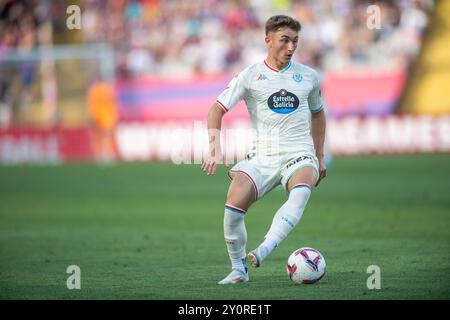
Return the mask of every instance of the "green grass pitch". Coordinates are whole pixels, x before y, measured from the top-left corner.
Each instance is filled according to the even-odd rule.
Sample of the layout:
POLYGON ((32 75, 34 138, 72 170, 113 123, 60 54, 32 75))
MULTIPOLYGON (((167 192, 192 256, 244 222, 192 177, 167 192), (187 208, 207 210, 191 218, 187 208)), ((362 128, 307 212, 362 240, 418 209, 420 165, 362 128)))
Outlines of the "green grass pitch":
MULTIPOLYGON (((335 159, 327 178, 313 194, 300 223, 264 263, 260 269, 251 270, 249 283, 223 287, 216 284, 229 272, 229 262, 223 238, 223 210, 228 181, 223 167, 215 176, 206 177, 197 165, 147 164, 123 164, 107 167, 85 165, 0 167, 0 299, 450 299, 450 155, 425 155, 421 156, 352 157, 335 159), (301 246, 309 246, 321 250, 327 262, 327 274, 321 282, 313 285, 295 285, 289 281, 285 269, 287 258, 292 251, 301 246), (68 265, 78 265, 81 270, 81 290, 69 290, 66 286, 68 265), (370 264, 381 268, 381 290, 369 290, 366 286, 370 264)), ((276 189, 252 206, 246 216, 248 239, 247 250, 252 249, 261 241, 277 208, 285 201, 284 190, 276 189)))

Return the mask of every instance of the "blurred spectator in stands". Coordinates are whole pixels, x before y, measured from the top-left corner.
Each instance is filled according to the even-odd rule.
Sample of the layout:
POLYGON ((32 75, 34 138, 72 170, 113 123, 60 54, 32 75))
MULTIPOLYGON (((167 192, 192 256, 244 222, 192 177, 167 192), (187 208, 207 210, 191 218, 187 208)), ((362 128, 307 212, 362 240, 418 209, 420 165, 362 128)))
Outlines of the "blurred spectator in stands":
MULTIPOLYGON (((13 74, 11 67, 10 67, 5 64, 0 64, 0 127, 6 127, 10 124, 12 116, 11 98, 11 94, 10 90, 11 86, 11 81, 13 74)), ((2 57, 8 53, 14 48, 16 39, 17 39, 16 32, 16 28, 11 25, 7 25, 3 19, 0 28, 0 50, 0 62, 2 57)))
POLYGON ((94 145, 94 149, 96 160, 100 163, 112 163, 116 158, 115 130, 118 120, 118 108, 116 104, 117 99, 116 99, 114 87, 108 83, 96 82, 90 88, 88 92, 88 100, 91 122, 92 133, 94 145))
POLYGON ((6 1, 0 4, 0 126, 8 126, 12 120, 19 122, 23 111, 29 108, 32 104, 35 80, 38 71, 37 64, 32 61, 20 64, 15 64, 1 63, 1 57, 14 52, 25 54, 36 48, 38 42, 37 39, 38 23, 35 10, 36 6, 35 2, 31 0, 24 0, 20 1, 6 1))

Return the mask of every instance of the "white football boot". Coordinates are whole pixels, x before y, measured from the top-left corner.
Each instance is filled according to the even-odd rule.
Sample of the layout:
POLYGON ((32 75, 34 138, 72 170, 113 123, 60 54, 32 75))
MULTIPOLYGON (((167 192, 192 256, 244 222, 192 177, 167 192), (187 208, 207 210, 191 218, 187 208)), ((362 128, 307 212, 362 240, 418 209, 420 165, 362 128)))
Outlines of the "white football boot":
POLYGON ((262 261, 260 252, 259 251, 259 246, 257 249, 253 250, 248 253, 247 258, 250 262, 253 268, 258 268, 261 264, 262 261))
POLYGON ((245 273, 240 270, 236 269, 233 269, 231 273, 226 277, 222 280, 217 283, 221 285, 230 284, 234 284, 238 283, 247 282, 249 281, 248 271, 246 267, 245 269, 245 273))

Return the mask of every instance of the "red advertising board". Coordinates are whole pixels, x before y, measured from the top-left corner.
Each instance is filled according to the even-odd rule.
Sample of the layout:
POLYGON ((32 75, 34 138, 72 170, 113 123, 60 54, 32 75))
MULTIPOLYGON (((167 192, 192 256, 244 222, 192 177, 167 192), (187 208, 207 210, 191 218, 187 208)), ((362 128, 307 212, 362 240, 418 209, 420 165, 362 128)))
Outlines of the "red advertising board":
POLYGON ((89 128, 61 129, 62 128, 45 129, 28 129, 16 128, 12 129, 0 130, 0 163, 7 164, 35 163, 54 164, 65 162, 84 161, 88 161, 93 159, 93 151, 89 128))

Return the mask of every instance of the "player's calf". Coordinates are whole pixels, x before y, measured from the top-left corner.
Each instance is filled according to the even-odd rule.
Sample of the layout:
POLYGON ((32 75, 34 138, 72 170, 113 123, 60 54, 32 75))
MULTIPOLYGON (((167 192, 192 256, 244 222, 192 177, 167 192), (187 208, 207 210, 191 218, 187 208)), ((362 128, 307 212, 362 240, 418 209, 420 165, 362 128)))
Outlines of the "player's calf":
POLYGON ((247 257, 251 263, 252 267, 259 267, 261 264, 273 250, 275 248, 284 240, 289 233, 297 224, 301 218, 311 193, 311 187, 306 184, 298 184, 292 188, 288 199, 277 212, 274 217, 270 228, 265 237, 265 240, 254 250, 249 253, 247 257))

